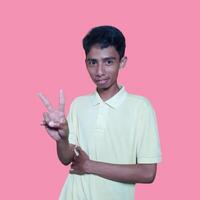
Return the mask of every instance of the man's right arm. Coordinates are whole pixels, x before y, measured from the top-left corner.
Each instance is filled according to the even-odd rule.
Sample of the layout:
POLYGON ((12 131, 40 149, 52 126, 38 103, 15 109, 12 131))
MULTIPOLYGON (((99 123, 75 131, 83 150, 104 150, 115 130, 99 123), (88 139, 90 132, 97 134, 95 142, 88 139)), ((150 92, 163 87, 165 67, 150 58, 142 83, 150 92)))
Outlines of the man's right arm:
POLYGON ((59 139, 61 140, 56 141, 57 145, 57 153, 58 157, 62 164, 67 165, 69 164, 73 161, 75 152, 74 151, 75 146, 74 144, 70 144, 67 140, 59 139))
POLYGON ((65 117, 64 111, 65 103, 64 93, 63 90, 60 90, 59 107, 58 109, 54 109, 50 102, 48 100, 42 93, 38 93, 38 95, 44 104, 48 111, 48 112, 43 113, 44 119, 43 123, 40 125, 44 125, 48 134, 56 141, 57 147, 57 154, 59 159, 64 165, 68 165, 69 164, 73 161, 75 152, 74 151, 75 145, 69 143, 68 141, 69 131, 68 122, 65 117))

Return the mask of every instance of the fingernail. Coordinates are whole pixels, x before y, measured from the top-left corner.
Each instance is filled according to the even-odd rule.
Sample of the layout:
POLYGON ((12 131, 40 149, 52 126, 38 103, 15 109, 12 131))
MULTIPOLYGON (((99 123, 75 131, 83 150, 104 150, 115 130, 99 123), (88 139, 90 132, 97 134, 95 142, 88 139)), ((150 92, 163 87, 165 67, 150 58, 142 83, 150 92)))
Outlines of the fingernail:
POLYGON ((49 124, 49 126, 53 127, 55 124, 53 121, 50 121, 49 124))

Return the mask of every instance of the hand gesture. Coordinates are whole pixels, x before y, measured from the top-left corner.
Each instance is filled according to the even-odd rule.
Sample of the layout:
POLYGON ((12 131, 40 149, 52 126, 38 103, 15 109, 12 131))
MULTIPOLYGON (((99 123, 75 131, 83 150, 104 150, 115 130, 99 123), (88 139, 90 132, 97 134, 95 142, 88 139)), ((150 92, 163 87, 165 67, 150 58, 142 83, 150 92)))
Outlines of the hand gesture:
POLYGON ((47 109, 47 112, 43 113, 44 120, 42 125, 44 125, 48 133, 54 140, 58 141, 62 139, 68 139, 68 132, 69 132, 67 120, 66 120, 64 111, 65 105, 65 99, 63 90, 60 90, 59 104, 59 108, 58 109, 54 109, 51 104, 48 100, 42 93, 38 93, 39 98, 40 98, 44 105, 47 109))
POLYGON ((79 154, 75 154, 74 159, 71 165, 70 173, 73 174, 82 175, 88 173, 88 167, 90 166, 91 162, 91 161, 89 157, 85 151, 84 152, 80 146, 76 146, 74 150, 79 154))

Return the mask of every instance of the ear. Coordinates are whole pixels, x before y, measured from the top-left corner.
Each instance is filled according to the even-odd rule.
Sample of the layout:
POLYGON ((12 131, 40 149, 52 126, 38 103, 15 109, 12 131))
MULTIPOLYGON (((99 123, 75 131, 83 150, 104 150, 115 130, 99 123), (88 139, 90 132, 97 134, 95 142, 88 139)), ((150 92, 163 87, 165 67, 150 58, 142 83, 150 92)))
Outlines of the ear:
POLYGON ((120 64, 120 69, 124 68, 126 64, 127 60, 127 57, 125 55, 122 59, 121 57, 120 64))

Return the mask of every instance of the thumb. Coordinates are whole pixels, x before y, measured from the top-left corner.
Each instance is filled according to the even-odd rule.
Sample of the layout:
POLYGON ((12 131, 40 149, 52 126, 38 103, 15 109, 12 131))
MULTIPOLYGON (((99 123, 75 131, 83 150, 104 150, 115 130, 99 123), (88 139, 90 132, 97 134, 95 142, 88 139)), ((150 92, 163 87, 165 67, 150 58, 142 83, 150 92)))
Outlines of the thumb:
POLYGON ((76 146, 76 148, 75 146, 76 150, 80 152, 82 150, 80 146, 76 146))

